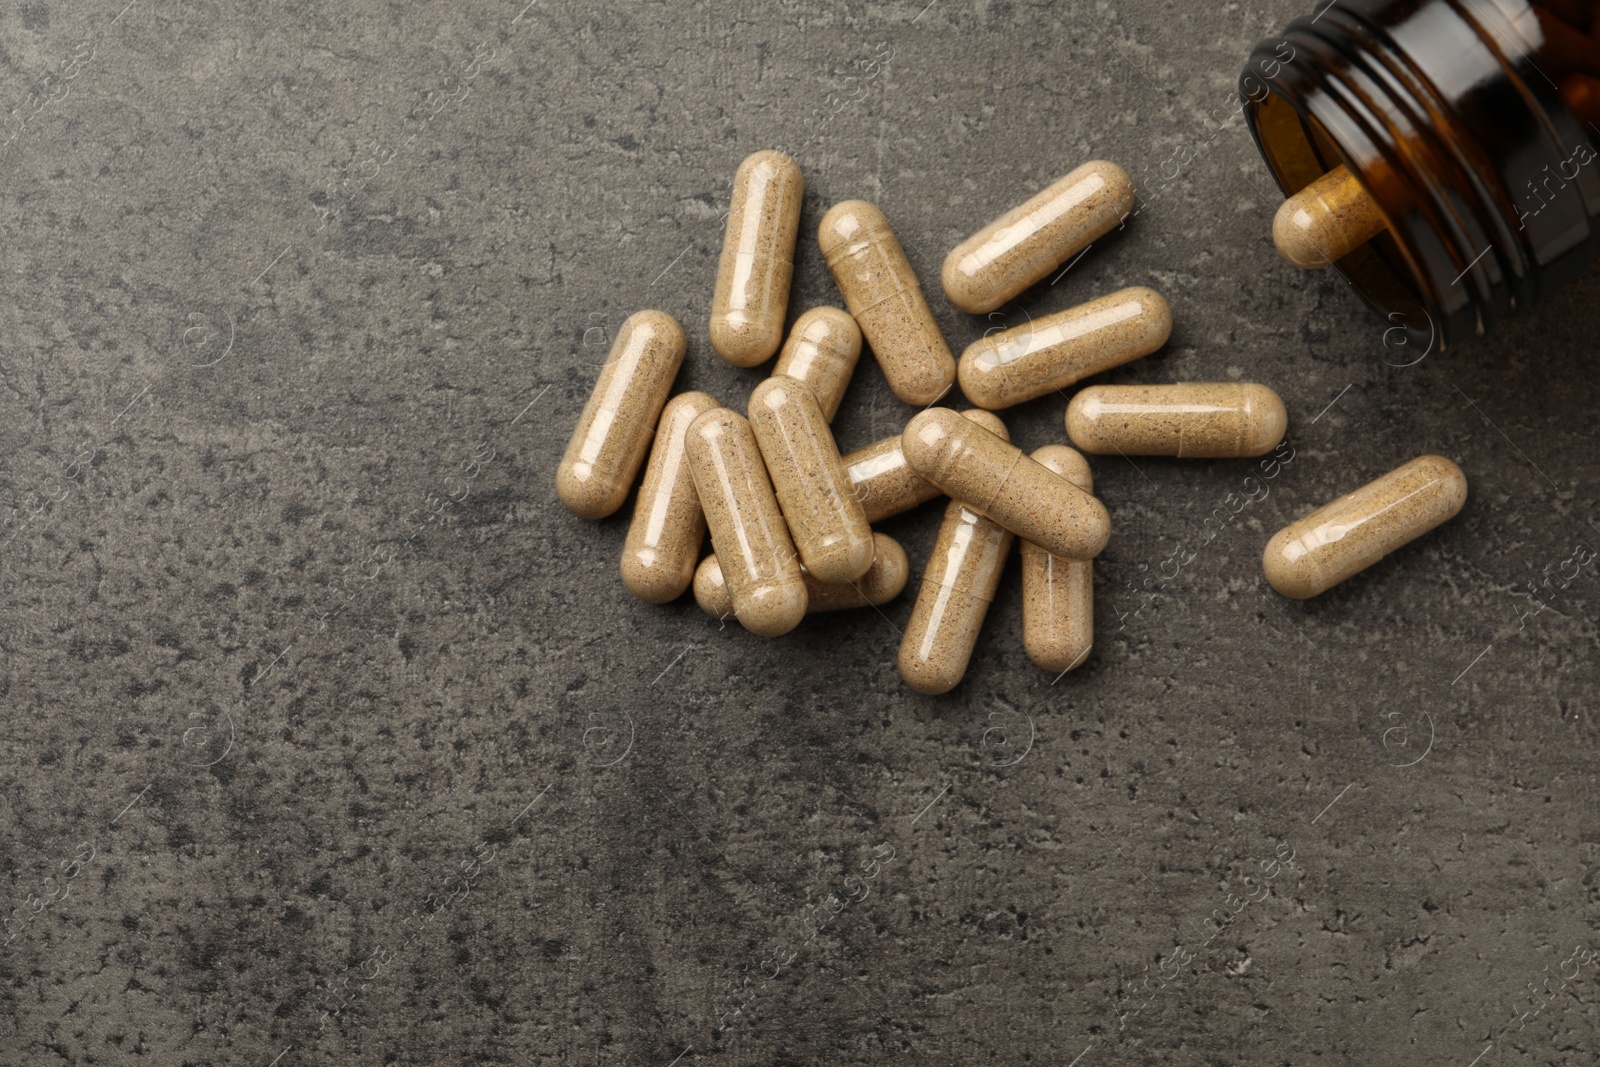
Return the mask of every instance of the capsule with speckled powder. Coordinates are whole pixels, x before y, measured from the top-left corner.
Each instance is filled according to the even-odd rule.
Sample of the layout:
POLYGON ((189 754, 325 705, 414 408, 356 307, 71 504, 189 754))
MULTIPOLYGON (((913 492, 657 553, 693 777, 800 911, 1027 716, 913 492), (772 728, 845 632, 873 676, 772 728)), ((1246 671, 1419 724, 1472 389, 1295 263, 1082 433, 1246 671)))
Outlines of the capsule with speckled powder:
POLYGON ((1122 223, 1134 206, 1134 184, 1125 170, 1113 163, 1099 160, 1083 164, 1022 204, 1010 210, 953 249, 944 261, 941 285, 953 305, 972 314, 992 311, 1049 275, 1056 268, 1122 223))
POLYGON ((671 399, 662 412, 625 543, 620 568, 625 587, 643 601, 660 604, 674 600, 689 588, 705 535, 705 520, 685 455, 685 440, 688 427, 697 416, 719 405, 715 399, 702 392, 686 392, 671 399))
MULTIPOLYGON (((808 573, 804 574, 808 597, 808 614, 813 614, 877 606, 893 601, 903 590, 909 577, 909 563, 905 551, 896 541, 881 533, 874 533, 874 563, 863 576, 854 582, 833 584, 820 582, 808 573)), ((714 554, 706 557, 695 571, 693 586, 696 601, 703 610, 714 617, 726 618, 733 614, 732 602, 717 558, 714 554)))
MULTIPOLYGON (((861 502, 870 524, 905 512, 940 495, 942 491, 909 467, 902 449, 902 436, 898 433, 844 456, 843 462, 855 494, 861 502)), ((961 414, 1000 436, 1007 436, 1003 422, 994 413, 973 408, 961 414)))
POLYGON ((1281 255, 1291 263, 1304 269, 1324 268, 1341 259, 1386 230, 1387 224, 1374 199, 1348 169, 1341 165, 1326 173, 1286 200, 1276 214, 1273 227, 1274 242, 1281 255))
POLYGON ((1026 540, 1066 559, 1087 560, 1096 557, 1110 539, 1110 518, 1101 502, 994 434, 948 408, 932 408, 914 417, 903 432, 903 451, 910 467, 952 497, 972 506, 1026 540))
POLYGON ((803 381, 813 390, 827 420, 832 422, 858 362, 862 347, 862 335, 853 317, 841 309, 830 307, 817 307, 804 313, 795 321, 772 373, 803 381))
POLYGON ((962 391, 978 406, 995 411, 1052 393, 1078 381, 1154 352, 1167 342, 1173 324, 1170 309, 1162 296, 1145 287, 1131 287, 1065 310, 981 338, 966 349, 961 357, 959 375, 962 391))
MULTIPOLYGON (((958 498, 949 503, 920 584, 918 595, 902 638, 897 664, 903 680, 914 690, 927 696, 947 693, 963 680, 1014 539, 1012 532, 958 498)), ((984 433, 1004 443, 1008 438, 1003 424, 996 431, 984 433)))
POLYGON ((956 374, 955 360, 937 325, 898 239, 883 214, 870 203, 857 200, 840 203, 828 211, 819 225, 819 244, 823 257, 895 395, 905 403, 922 406, 934 403, 950 389, 956 374))
POLYGON ((1287 412, 1281 399, 1271 388, 1255 383, 1179 383, 1173 384, 1092 386, 1075 394, 1066 410, 1065 425, 1069 438, 1078 449, 1091 454, 1165 456, 1181 458, 1232 458, 1262 456, 1281 441, 1287 427, 1287 412))
POLYGON ((804 567, 822 583, 840 583, 858 580, 870 566, 873 558, 872 531, 843 466, 834 438, 814 393, 802 382, 776 375, 759 384, 749 398, 749 419, 787 525, 804 567))
POLYGON ((795 628, 806 613, 807 595, 796 550, 785 525, 754 434, 745 418, 721 406, 697 416, 686 433, 686 453, 714 548, 720 559, 738 620, 750 631, 761 636, 777 637, 795 628))
POLYGON ((1316 596, 1374 564, 1392 552, 1456 516, 1467 500, 1467 479, 1459 467, 1447 458, 1426 454, 1333 501, 1274 534, 1263 553, 1263 569, 1270 584, 1283 596, 1300 599, 1316 596))
POLYGON ((710 332, 711 347, 729 364, 750 368, 768 360, 781 345, 793 270, 793 262, 803 194, 803 175, 795 160, 776 151, 760 151, 746 158, 738 168, 733 183, 724 241, 713 293, 710 332))
POLYGON ((650 446, 656 425, 684 356, 686 341, 682 328, 671 316, 659 311, 639 311, 628 318, 619 331, 558 468, 556 481, 559 498, 570 511, 583 518, 598 519, 613 514, 625 501, 650 446))
MULTIPOLYGON (((1024 539, 1021 544, 1024 649, 1033 663, 1045 670, 1063 673, 1075 669, 1087 659, 1093 644, 1093 563, 1060 558, 1024 539)), ((1033 459, 1087 493, 1093 493, 1093 483, 1088 461, 1077 451, 1064 445, 1046 445, 1032 452, 1033 459)))

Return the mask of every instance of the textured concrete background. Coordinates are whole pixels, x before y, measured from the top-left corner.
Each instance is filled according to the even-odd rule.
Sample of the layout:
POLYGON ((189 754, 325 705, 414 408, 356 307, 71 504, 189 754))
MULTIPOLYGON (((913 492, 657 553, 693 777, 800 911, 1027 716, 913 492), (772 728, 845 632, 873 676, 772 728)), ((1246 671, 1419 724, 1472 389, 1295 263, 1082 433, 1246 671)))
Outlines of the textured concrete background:
MULTIPOLYGON (((1229 100, 1243 55, 1302 3, 623 3, 367 2, 340 4, 99 0, 11 4, 0 19, 6 299, 1 304, 4 684, 0 1062, 24 1064, 854 1063, 1591 1064, 1600 991, 1596 737, 1597 488, 1596 273, 1491 341, 1442 356, 1401 350, 1335 278, 1293 271, 1269 247, 1273 189, 1229 100), (615 574, 627 516, 586 524, 554 501, 553 469, 619 322, 646 305, 678 315, 692 338, 681 382, 739 406, 760 374, 721 365, 704 338, 731 172, 747 152, 776 144, 797 152, 809 181, 792 312, 839 299, 815 250, 815 222, 833 201, 868 197, 894 221, 952 345, 1131 283, 1158 287, 1178 317, 1172 344, 1108 380, 1260 379, 1287 400, 1294 458, 1260 481, 1251 462, 1096 462, 1116 534, 1097 566, 1097 647, 1086 667, 1057 681, 1025 660, 1013 563, 964 685, 941 700, 910 694, 893 666, 909 596, 883 610, 814 620, 778 642, 628 597, 615 574), (1141 213, 1058 280, 988 321, 958 314, 937 295, 937 267, 952 244, 1073 165, 1098 156, 1123 162, 1140 183, 1141 213), (1258 554, 1273 529, 1426 450, 1458 460, 1473 494, 1460 518, 1314 603, 1288 602, 1263 587, 1258 554)), ((846 449, 897 431, 910 414, 865 360, 837 425, 846 449)), ((1029 448, 1063 438, 1059 397, 1012 412, 1013 437, 1029 448)), ((940 515, 932 505, 887 524, 921 569, 940 515)))

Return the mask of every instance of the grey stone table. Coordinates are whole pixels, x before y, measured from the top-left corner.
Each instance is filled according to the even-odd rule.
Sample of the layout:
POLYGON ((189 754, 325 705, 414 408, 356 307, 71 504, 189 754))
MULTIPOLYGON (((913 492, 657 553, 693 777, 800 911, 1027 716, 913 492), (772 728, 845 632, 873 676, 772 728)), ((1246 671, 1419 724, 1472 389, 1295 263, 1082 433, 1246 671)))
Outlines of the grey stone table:
MULTIPOLYGON (((1289 269, 1269 246, 1274 190, 1229 100, 1243 55, 1303 5, 1082 0, 1042 3, 251 3, 99 0, 15 4, 0 17, 4 103, 3 570, 2 1062, 9 1064, 696 1064, 1589 1063, 1597 1046, 1597 568, 1567 562, 1598 541, 1594 273, 1491 341, 1441 355, 1401 351, 1337 279, 1289 269), (1291 412, 1292 459, 1246 499, 1250 462, 1096 462, 1116 534, 1096 568, 1098 645, 1084 668, 1056 680, 1022 655, 1016 565, 1007 573, 965 684, 940 700, 912 695, 893 665, 910 598, 763 641, 680 604, 635 603, 615 577, 627 514, 591 525, 554 501, 554 465, 619 322, 642 306, 679 316, 692 338, 681 382, 739 406, 761 373, 723 366, 704 337, 730 175, 744 154, 777 144, 796 152, 809 180, 791 313, 839 299, 813 244, 826 205, 863 196, 890 214, 925 285, 953 243, 1081 160, 1120 160, 1139 181, 1140 213, 1050 284, 984 320, 932 301, 952 345, 1130 283, 1162 290, 1178 319, 1168 348, 1107 380, 1259 379, 1280 390, 1291 412), (1262 585, 1258 555, 1271 530, 1404 460, 1431 450, 1457 459, 1473 488, 1458 520, 1313 603, 1284 601, 1262 585)), ((897 431, 910 414, 865 363, 837 424, 846 449, 897 431)), ((1059 397, 1011 413, 1014 437, 1029 448, 1063 438, 1059 397)), ((921 571, 940 513, 932 506, 886 524, 921 571)))

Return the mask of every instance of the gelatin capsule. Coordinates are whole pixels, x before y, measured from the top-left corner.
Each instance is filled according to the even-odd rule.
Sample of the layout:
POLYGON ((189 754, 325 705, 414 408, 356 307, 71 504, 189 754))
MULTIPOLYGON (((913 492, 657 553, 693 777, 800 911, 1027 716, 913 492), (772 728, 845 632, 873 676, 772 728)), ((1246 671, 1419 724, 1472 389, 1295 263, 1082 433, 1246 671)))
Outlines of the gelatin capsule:
POLYGON ((931 312, 899 242, 883 214, 871 204, 857 200, 836 204, 819 224, 819 245, 824 259, 895 395, 905 403, 921 406, 932 404, 949 390, 955 378, 955 361, 931 312))
MULTIPOLYGON (((909 563, 904 549, 888 535, 874 533, 874 563, 861 578, 851 583, 829 584, 820 582, 808 573, 804 574, 808 598, 808 614, 878 606, 893 600, 903 591, 909 577, 909 563)), ((713 554, 703 560, 695 572, 693 585, 696 601, 705 612, 717 618, 726 618, 734 613, 718 558, 713 554)))
POLYGON ((661 415, 626 539, 620 567, 623 584, 637 597, 649 603, 665 603, 677 598, 690 587, 707 527, 685 454, 686 431, 696 416, 719 405, 715 399, 702 392, 686 392, 669 400, 661 415))
POLYGON ((1067 407, 1064 425, 1073 444, 1086 453, 1201 458, 1255 457, 1267 453, 1281 441, 1287 426, 1287 412, 1279 396, 1267 386, 1253 383, 1184 383, 1152 385, 1091 386, 1077 393, 1067 407))
POLYGON ((1402 546, 1456 516, 1467 499, 1467 480, 1457 464, 1439 455, 1424 455, 1333 501, 1277 532, 1265 548, 1262 567, 1270 584, 1283 596, 1300 599, 1316 596, 1375 563, 1402 546))
POLYGON ((612 515, 625 501, 650 446, 656 424, 684 356, 686 341, 682 328, 671 316, 659 311, 640 311, 629 317, 618 331, 609 355, 567 447, 557 473, 558 497, 571 512, 583 518, 597 519, 612 515))
POLYGON ((822 583, 854 582, 872 565, 872 531, 846 473, 834 439, 814 393, 805 384, 786 377, 770 377, 755 388, 750 397, 748 416, 781 508, 804 567, 822 583))
MULTIPOLYGON (((1024 649, 1033 663, 1045 670, 1063 673, 1080 666, 1089 656, 1093 640, 1093 563, 1060 558, 1023 539, 1021 547, 1024 649)), ((1093 493, 1093 482, 1088 462, 1080 453, 1064 445, 1046 445, 1032 452, 1032 458, 1054 473, 1064 477, 1086 493, 1093 493)))
POLYGON ((772 373, 803 381, 815 393, 826 418, 831 424, 858 362, 862 346, 862 335, 853 317, 839 308, 818 307, 807 311, 796 320, 772 373))
POLYGON ((1576 73, 1561 79, 1560 90, 1563 100, 1574 114, 1582 122, 1600 124, 1600 78, 1576 73))
POLYGON ((728 363, 741 367, 753 367, 771 358, 782 342, 803 193, 803 176, 796 161, 776 151, 760 151, 746 158, 737 169, 732 188, 724 241, 713 293, 709 338, 715 351, 728 363))
POLYGON ((785 524, 752 429, 744 417, 727 408, 716 408, 695 418, 686 436, 686 452, 714 549, 720 559, 737 617, 748 630, 762 636, 777 637, 793 629, 805 615, 807 595, 797 554, 785 524))
POLYGON ((1348 169, 1341 165, 1328 172, 1285 201, 1276 213, 1273 229, 1274 242, 1283 257, 1291 263, 1304 269, 1321 269, 1344 257, 1385 230, 1387 225, 1375 201, 1348 169))
POLYGON ((962 390, 976 405, 995 411, 1060 390, 1078 381, 1152 353, 1166 343, 1172 328, 1171 312, 1163 297, 1146 287, 1132 287, 982 338, 968 347, 961 357, 959 374, 962 390))
POLYGON ((1078 167, 1024 203, 1013 208, 952 250, 943 264, 942 286, 952 304, 969 313, 991 312, 1050 274, 1054 269, 1121 224, 1134 207, 1134 185, 1124 169, 1108 161, 1092 161, 1078 167))
POLYGON ((1102 503, 994 434, 947 408, 931 408, 913 418, 902 435, 904 455, 910 467, 951 496, 970 505, 1021 537, 1060 557, 1077 560, 1092 560, 1104 547, 1110 536, 1110 518, 1102 503))
MULTIPOLYGON (((842 459, 855 494, 862 504, 870 524, 905 512, 941 494, 941 490, 911 469, 906 462, 901 446, 901 434, 896 434, 849 454, 842 459)), ((991 412, 974 409, 961 413, 1001 437, 1008 436, 1003 422, 991 412)))
MULTIPOLYGON (((898 652, 898 667, 904 681, 916 692, 936 696, 954 688, 964 677, 1013 541, 1013 533, 957 499, 948 504, 898 652)), ((1003 422, 991 434, 1003 442, 1010 440, 1003 422)))

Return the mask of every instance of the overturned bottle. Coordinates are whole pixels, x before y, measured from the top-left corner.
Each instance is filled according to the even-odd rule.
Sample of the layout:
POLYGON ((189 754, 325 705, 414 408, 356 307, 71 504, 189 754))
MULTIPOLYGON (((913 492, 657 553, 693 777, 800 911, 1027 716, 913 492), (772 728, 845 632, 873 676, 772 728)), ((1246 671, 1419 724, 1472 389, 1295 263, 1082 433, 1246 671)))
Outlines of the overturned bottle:
POLYGON ((1285 258, 1304 268, 1332 265, 1389 323, 1394 342, 1415 346, 1416 357, 1493 330, 1503 318, 1529 307, 1582 273, 1594 259, 1600 221, 1600 1, 1569 0, 1323 0, 1315 13, 1293 20, 1282 36, 1257 45, 1239 82, 1246 120, 1275 179, 1289 198, 1275 220, 1274 239, 1285 258))

